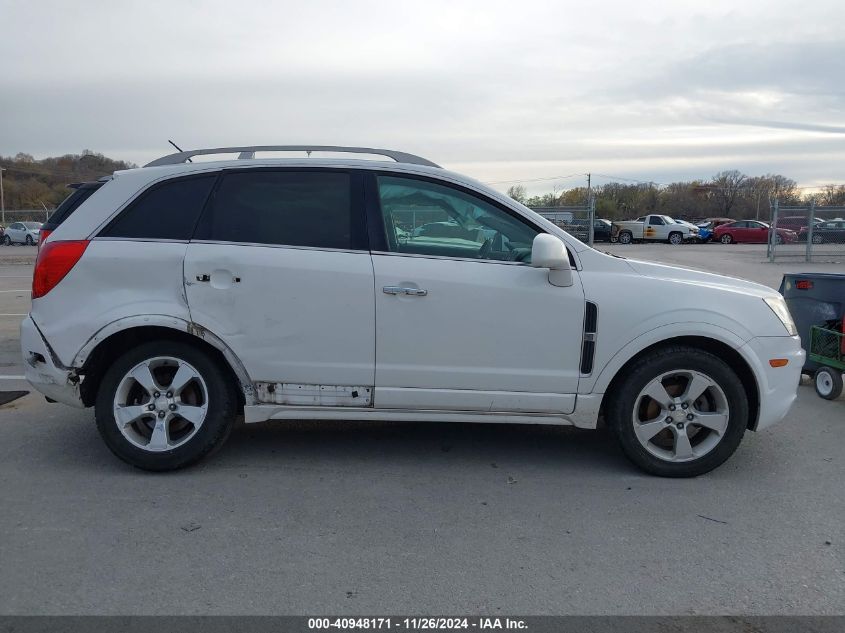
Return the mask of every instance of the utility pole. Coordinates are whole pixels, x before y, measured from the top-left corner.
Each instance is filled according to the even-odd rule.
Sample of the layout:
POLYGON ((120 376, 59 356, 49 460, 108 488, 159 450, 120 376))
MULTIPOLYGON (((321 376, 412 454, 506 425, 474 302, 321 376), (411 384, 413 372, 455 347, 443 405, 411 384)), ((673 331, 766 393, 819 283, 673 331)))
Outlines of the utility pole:
POLYGON ((0 224, 5 228, 6 223, 5 220, 5 209, 3 187, 3 174, 4 168, 0 167, 0 224))
POLYGON ((591 247, 594 242, 594 230, 595 208, 591 192, 591 174, 587 172, 587 201, 588 211, 587 215, 588 225, 588 243, 591 247))

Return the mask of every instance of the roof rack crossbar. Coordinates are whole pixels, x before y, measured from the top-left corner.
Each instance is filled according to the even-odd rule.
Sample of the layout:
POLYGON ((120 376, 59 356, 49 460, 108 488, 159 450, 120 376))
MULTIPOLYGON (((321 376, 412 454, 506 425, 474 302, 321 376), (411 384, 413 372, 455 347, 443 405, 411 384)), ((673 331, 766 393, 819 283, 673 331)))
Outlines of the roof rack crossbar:
POLYGON ((195 156, 202 155, 237 153, 239 159, 253 159, 256 152, 269 151, 297 151, 310 152, 315 151, 370 154, 388 157, 399 163, 422 165, 432 167, 440 167, 440 166, 424 158, 411 154, 394 150, 358 147, 306 145, 272 145, 268 146, 246 146, 188 150, 167 155, 148 163, 145 167, 180 164, 195 156))

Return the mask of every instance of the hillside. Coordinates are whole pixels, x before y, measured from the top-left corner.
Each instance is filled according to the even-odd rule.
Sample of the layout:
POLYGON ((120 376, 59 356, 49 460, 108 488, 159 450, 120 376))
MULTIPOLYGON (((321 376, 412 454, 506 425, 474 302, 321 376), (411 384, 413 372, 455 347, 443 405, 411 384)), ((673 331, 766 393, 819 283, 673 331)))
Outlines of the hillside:
POLYGON ((3 177, 4 200, 6 210, 27 209, 41 209, 43 205, 50 209, 55 208, 68 194, 67 184, 75 182, 94 180, 117 170, 135 167, 132 163, 115 160, 85 149, 81 154, 70 154, 38 160, 27 154, 19 153, 14 157, 0 157, 0 167, 4 168, 3 177))

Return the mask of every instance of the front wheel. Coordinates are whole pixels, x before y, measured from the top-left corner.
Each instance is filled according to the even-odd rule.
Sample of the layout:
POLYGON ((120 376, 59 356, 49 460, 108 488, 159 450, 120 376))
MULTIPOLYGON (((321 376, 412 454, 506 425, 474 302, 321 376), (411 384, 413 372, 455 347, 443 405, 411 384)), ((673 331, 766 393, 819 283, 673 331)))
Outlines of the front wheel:
POLYGON ((730 244, 734 241, 733 240, 732 236, 729 234, 723 234, 720 239, 721 243, 726 244, 730 244))
POLYGON ((619 243, 624 244, 630 244, 633 240, 632 234, 626 231, 619 234, 618 239, 619 243))
POLYGON ((12 245, 12 241, 10 236, 9 235, 5 235, 3 239, 4 243, 6 246, 10 246, 12 245))
POLYGON ((840 396, 843 390, 843 380, 841 372, 835 369, 824 366, 815 371, 814 383, 817 394, 821 397, 828 400, 835 400, 840 396))
POLYGON ((233 385, 220 365, 204 351, 184 343, 169 341, 155 341, 138 346, 121 356, 106 372, 97 395, 95 414, 98 430, 110 450, 123 461, 142 469, 154 471, 174 470, 197 462, 223 444, 233 427, 237 400, 233 385))
POLYGON ((627 457, 643 470, 652 474, 669 477, 692 477, 711 471, 729 458, 739 445, 747 426, 749 411, 747 396, 740 380, 730 366, 714 355, 694 347, 674 346, 657 350, 640 358, 626 371, 621 383, 615 384, 607 409, 607 420, 627 457))
POLYGON ((775 238, 775 242, 778 246, 779 245, 783 244, 784 241, 782 236, 780 234, 776 234, 775 238))
POLYGON ((670 244, 679 245, 683 243, 683 237, 681 233, 674 232, 669 235, 668 240, 670 244))
POLYGON ((25 241, 26 245, 30 246, 34 245, 34 241, 32 237, 29 235, 27 235, 25 239, 25 241))
POLYGON ((824 240, 822 236, 818 234, 814 234, 812 238, 812 243, 815 244, 822 244, 824 240))

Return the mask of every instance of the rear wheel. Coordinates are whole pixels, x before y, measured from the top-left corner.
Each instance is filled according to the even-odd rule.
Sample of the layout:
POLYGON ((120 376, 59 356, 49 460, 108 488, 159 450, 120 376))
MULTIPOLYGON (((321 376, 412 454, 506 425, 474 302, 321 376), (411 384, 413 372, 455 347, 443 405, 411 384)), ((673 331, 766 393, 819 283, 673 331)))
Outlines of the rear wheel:
POLYGON ((817 394, 824 399, 833 400, 837 399, 841 394, 843 390, 843 380, 841 372, 833 368, 827 367, 821 367, 815 372, 814 383, 817 394))
POLYGON ((747 426, 749 412, 747 396, 739 378, 725 362, 713 355, 697 348, 678 346, 660 349, 643 356, 627 372, 621 383, 616 385, 607 409, 607 419, 627 457, 646 472, 666 477, 692 477, 708 472, 725 462, 738 447, 747 426))
POLYGON ((222 445, 233 428, 237 399, 233 385, 219 365, 205 352, 184 343, 157 340, 132 349, 113 363, 104 376, 97 396, 95 414, 98 429, 105 442, 115 455, 132 465, 145 470, 162 471, 182 468, 198 461, 222 445))
POLYGON ((723 234, 720 239, 721 243, 726 244, 730 244, 734 241, 731 235, 729 234, 723 234))
POLYGON ((775 239, 775 243, 779 245, 782 244, 783 244, 783 238, 780 234, 776 234, 775 239))
POLYGON ((670 244, 677 245, 682 244, 683 240, 682 234, 677 232, 672 232, 669 236, 668 240, 670 244))
POLYGON ((618 239, 619 243, 624 244, 630 244, 633 238, 631 232, 625 231, 619 234, 618 239))

